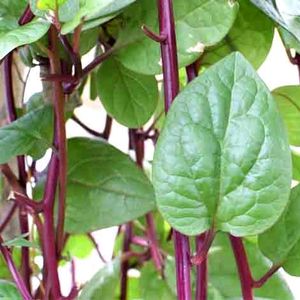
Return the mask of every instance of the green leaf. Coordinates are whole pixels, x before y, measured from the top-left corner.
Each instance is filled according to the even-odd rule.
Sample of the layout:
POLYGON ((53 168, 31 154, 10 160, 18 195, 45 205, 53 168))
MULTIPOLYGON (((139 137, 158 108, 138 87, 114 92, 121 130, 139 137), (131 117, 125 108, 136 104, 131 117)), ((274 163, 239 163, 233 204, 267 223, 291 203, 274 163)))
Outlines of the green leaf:
POLYGON ((23 234, 12 239, 4 242, 3 245, 9 247, 24 247, 35 248, 39 248, 38 244, 37 244, 34 242, 32 242, 24 238, 29 235, 28 234, 28 233, 24 234, 23 234))
POLYGON ((70 235, 67 241, 63 251, 63 255, 62 256, 76 257, 82 259, 88 257, 94 248, 94 246, 92 242, 88 237, 87 235, 82 235, 84 234, 78 235, 80 234, 76 235, 70 235))
POLYGON ((295 149, 294 147, 291 148, 292 158, 293 173, 292 178, 295 180, 300 181, 300 154, 299 149, 295 149))
POLYGON ((288 31, 282 27, 280 27, 279 26, 278 31, 282 40, 284 44, 287 49, 293 49, 298 53, 300 53, 300 41, 292 34, 288 31))
MULTIPOLYGON (((218 234, 209 254, 209 264, 208 268, 209 272, 209 281, 221 294, 226 300, 241 299, 240 282, 235 261, 227 235, 223 234, 218 234)), ((260 289, 254 289, 255 299, 282 300, 292 300, 294 299, 289 289, 287 284, 280 275, 281 274, 275 273, 260 289)), ((268 260, 264 257, 255 244, 244 240, 244 244, 253 276, 257 280, 268 271, 270 267, 268 260)))
POLYGON ((175 100, 167 117, 155 151, 153 166, 153 179, 158 207, 165 219, 177 230, 188 235, 200 234, 210 228, 231 233, 237 236, 255 235, 264 231, 273 225, 281 215, 288 202, 291 178, 291 156, 284 127, 275 103, 269 91, 252 67, 240 53, 233 53, 210 68, 190 83, 175 100))
POLYGON ((276 22, 287 30, 293 35, 300 41, 300 29, 299 31, 300 17, 299 2, 294 0, 290 1, 280 0, 249 0, 254 4, 266 14, 276 22))
POLYGON ((110 59, 101 64, 97 74, 97 88, 100 99, 107 112, 120 123, 131 128, 138 128, 145 124, 150 118, 156 109, 158 98, 158 89, 156 80, 154 76, 139 74, 131 71, 122 66, 120 62, 114 59, 110 59))
POLYGON ((108 263, 96 273, 88 283, 84 286, 78 300, 94 300, 98 299, 101 294, 101 300, 112 300, 115 290, 117 284, 118 284, 120 268, 120 260, 121 259, 117 258, 112 261, 108 263))
MULTIPOLYGON (((15 24, 17 25, 17 22, 20 17, 24 11, 26 7, 27 3, 27 0, 1 0, 0 7, 0 18, 3 17, 6 19, 9 18, 11 18, 15 20, 15 24)), ((6 22, 2 18, 1 23, 6 22)))
POLYGON ((145 264, 141 270, 140 285, 141 295, 143 300, 163 299, 164 300, 175 300, 176 296, 167 284, 166 279, 161 278, 154 266, 152 262, 149 262, 145 264))
POLYGON ((216 62, 230 53, 234 51, 238 51, 242 53, 256 69, 263 63, 271 47, 274 33, 274 26, 272 21, 268 18, 247 0, 239 0, 240 8, 235 22, 228 35, 217 45, 207 49, 201 59, 201 65, 212 65, 216 62), (253 22, 254 18, 256 22, 253 22))
POLYGON ((0 163, 2 164, 7 162, 16 155, 29 155, 36 159, 40 158, 44 154, 47 149, 52 147, 52 140, 53 128, 52 130, 53 119, 52 108, 49 106, 44 106, 32 111, 8 125, 0 128, 0 163))
MULTIPOLYGON (((64 34, 70 33, 72 31, 81 23, 83 19, 87 21, 99 19, 112 15, 114 15, 120 11, 127 6, 136 1, 137 0, 87 0, 83 1, 80 1, 80 7, 77 13, 72 20, 63 24, 61 32, 64 34)), ((94 23, 94 26, 100 25, 98 23, 94 23)), ((88 27, 91 28, 91 26, 88 27)))
POLYGON ((18 290, 15 285, 11 282, 4 280, 0 280, 0 299, 3 300, 22 300, 22 298, 18 290))
POLYGON ((297 247, 298 250, 300 246, 300 234, 299 230, 300 222, 300 185, 295 186, 291 192, 289 205, 284 213, 276 224, 264 233, 259 236, 259 246, 264 255, 268 257, 275 265, 282 265, 285 269, 285 260, 290 260, 289 265, 294 267, 289 267, 287 271, 292 275, 300 276, 300 265, 296 263, 296 260, 293 264, 292 260, 294 253, 290 258, 290 253, 293 252, 294 247, 297 247))
MULTIPOLYGON (((214 1, 208 0, 194 0, 190 1, 182 0, 178 0, 173 3, 174 5, 179 63, 181 67, 189 64, 198 58, 203 51, 204 47, 214 45, 224 38, 233 24, 238 10, 238 6, 237 2, 230 2, 226 0, 218 0, 214 1)), ((139 73, 150 74, 157 74, 161 73, 160 49, 158 44, 147 37, 140 29, 143 24, 145 24, 154 31, 158 32, 158 17, 155 0, 140 0, 130 7, 124 14, 124 29, 121 31, 115 47, 118 51, 117 56, 125 67, 139 73)))
POLYGON ((275 89, 272 93, 275 99, 282 117, 287 128, 288 132, 289 141, 291 145, 300 146, 300 130, 299 126, 300 110, 300 86, 294 85, 296 86, 285 86, 275 89))
POLYGON ((41 19, 36 19, 31 22, 25 25, 15 28, 11 30, 4 30, 0 27, 0 59, 2 59, 11 51, 18 47, 23 45, 32 43, 36 41, 41 38, 45 34, 46 34, 51 24, 41 19))
POLYGON ((37 8, 41 10, 56 10, 60 6, 66 2, 66 0, 37 0, 37 8))
POLYGON ((66 218, 66 231, 73 233, 82 233, 89 232, 103 228, 122 224, 145 214, 155 208, 154 195, 152 185, 144 174, 129 157, 112 146, 101 140, 93 140, 85 138, 73 138, 68 141, 68 176, 66 218))

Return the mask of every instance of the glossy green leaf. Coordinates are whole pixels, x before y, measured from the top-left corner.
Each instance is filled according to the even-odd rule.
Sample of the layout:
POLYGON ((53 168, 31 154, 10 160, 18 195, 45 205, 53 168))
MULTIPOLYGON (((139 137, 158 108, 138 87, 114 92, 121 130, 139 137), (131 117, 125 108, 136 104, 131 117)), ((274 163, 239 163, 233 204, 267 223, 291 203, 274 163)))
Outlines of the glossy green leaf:
POLYGON ((84 234, 78 235, 70 235, 67 241, 63 251, 63 255, 62 256, 76 257, 82 259, 88 257, 94 248, 94 246, 92 242, 87 235, 82 235, 84 234))
POLYGON ((127 69, 117 60, 113 59, 109 59, 102 64, 99 69, 97 75, 97 88, 99 97, 107 112, 120 123, 128 127, 133 128, 141 127, 143 125, 148 121, 156 109, 158 98, 158 89, 156 80, 154 76, 139 74, 127 69))
POLYGON ((254 6, 247 0, 239 0, 240 8, 235 22, 228 35, 217 45, 207 49, 201 59, 201 65, 211 65, 213 64, 233 51, 239 51, 248 59, 255 68, 258 68, 264 61, 271 47, 273 38, 274 30, 273 22, 262 13, 259 9, 254 6), (254 18, 256 22, 253 22, 254 18))
POLYGON ((153 179, 158 207, 165 219, 177 230, 188 235, 195 235, 203 232, 210 228, 232 233, 237 236, 255 235, 264 231, 273 225, 281 215, 288 202, 291 178, 291 157, 284 127, 275 103, 270 93, 253 68, 240 53, 233 53, 207 70, 202 75, 195 79, 181 92, 172 105, 167 117, 155 151, 153 166, 153 179))
POLYGON ((17 27, 11 30, 2 30, 0 25, 0 59, 2 59, 11 51, 18 47, 23 45, 32 43, 36 41, 42 37, 48 30, 51 24, 41 19, 37 19, 25 25, 17 27))
MULTIPOLYGON (((27 1, 25 0, 1 0, 0 7, 0 17, 7 19, 9 18, 15 20, 15 24, 17 25, 17 21, 24 11, 25 7, 26 7, 27 1)), ((1 23, 5 22, 2 18, 1 20, 1 23)), ((0 26, 1 28, 1 24, 0 26)))
POLYGON ((298 0, 284 1, 286 0, 249 0, 259 8, 266 14, 276 22, 287 30, 292 34, 300 41, 300 31, 299 27, 300 21, 300 17, 299 4, 298 0))
POLYGON ((3 280, 0 280, 0 299, 3 300, 22 300, 22 298, 18 290, 15 285, 11 282, 3 280))
POLYGON ((108 263, 96 273, 88 283, 84 286, 78 300, 95 300, 101 298, 101 300, 112 300, 119 279, 120 265, 120 260, 117 258, 112 261, 108 263))
POLYGON ((300 86, 285 86, 277 88, 272 93, 275 99, 280 112, 288 131, 289 143, 296 146, 300 146, 300 130, 299 126, 300 114, 300 86))
POLYGON ((39 158, 44 154, 46 150, 52 146, 52 129, 53 119, 52 108, 49 106, 45 106, 28 113, 14 122, 6 126, 0 128, 0 164, 5 163, 15 156, 27 154, 35 158, 39 158))
MULTIPOLYGON (((236 299, 241 299, 241 295, 240 282, 235 261, 229 241, 228 236, 224 234, 218 234, 209 254, 209 264, 208 268, 209 272, 209 281, 225 299, 229 300, 236 299)), ((255 299, 282 300, 294 300, 293 296, 286 283, 280 275, 281 274, 276 273, 269 279, 265 285, 258 289, 254 289, 255 299)), ((247 254, 249 262, 254 279, 259 279, 270 269, 269 261, 264 257, 255 244, 244 240, 244 244, 247 254)))
POLYGON ((154 195, 152 185, 144 174, 134 163, 129 157, 112 146, 101 140, 95 140, 84 138, 74 138, 69 140, 68 145, 68 176, 66 218, 66 231, 73 233, 84 233, 107 227, 118 225, 127 222, 145 214, 155 208, 154 195))
MULTIPOLYGON (((86 21, 98 19, 111 15, 113 15, 132 3, 136 0, 86 0, 84 1, 80 1, 80 7, 77 13, 72 20, 63 24, 62 29, 62 34, 66 34, 72 31, 81 23, 83 18, 86 21)), ((99 24, 95 23, 95 27, 99 24)))
POLYGON ((152 262, 147 262, 143 267, 141 271, 140 285, 141 295, 143 300, 163 299, 164 300, 175 300, 176 296, 170 288, 167 283, 165 279, 161 278, 154 266, 152 262))
MULTIPOLYGON (((299 249, 300 245, 300 233, 299 229, 300 225, 300 185, 295 186, 291 192, 289 205, 284 213, 276 224, 264 233, 259 236, 259 246, 263 253, 276 265, 283 265, 285 268, 285 261, 288 260, 292 261, 292 257, 289 257, 295 246, 299 249)), ((289 268, 290 274, 300 276, 300 265, 295 262, 293 268, 289 268)), ((291 261, 289 264, 291 265, 291 261)))
MULTIPOLYGON (((204 47, 213 45, 217 43, 227 34, 235 19, 238 10, 238 6, 236 2, 230 2, 226 0, 219 0, 215 1, 209 0, 193 0, 189 1, 183 0, 178 0, 173 3, 174 5, 179 62, 180 66, 185 66, 191 63, 198 58, 203 51, 204 47)), ((140 0, 129 8, 124 14, 124 29, 122 30, 115 46, 118 51, 117 55, 125 67, 139 73, 150 74, 157 74, 161 72, 160 49, 158 43, 151 40, 140 30, 141 26, 145 24, 154 31, 158 33, 158 18, 156 4, 156 0, 140 0)))

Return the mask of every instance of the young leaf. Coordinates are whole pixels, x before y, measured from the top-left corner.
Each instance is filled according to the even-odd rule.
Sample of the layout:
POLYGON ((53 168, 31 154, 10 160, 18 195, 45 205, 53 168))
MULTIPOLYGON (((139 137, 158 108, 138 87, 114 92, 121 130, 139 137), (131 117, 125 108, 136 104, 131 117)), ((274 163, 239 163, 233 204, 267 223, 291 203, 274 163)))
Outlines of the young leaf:
POLYGON ((3 245, 9 247, 24 247, 35 248, 39 248, 39 246, 34 242, 28 241, 28 240, 24 238, 29 235, 27 234, 23 234, 15 238, 4 242, 3 245))
MULTIPOLYGON (((83 1, 80 1, 80 6, 79 10, 72 20, 65 23, 62 27, 62 34, 67 34, 74 30, 83 20, 87 21, 92 20, 101 19, 108 16, 114 15, 120 11, 127 6, 136 1, 137 0, 87 0, 83 1)), ((98 23, 94 23, 94 26, 98 26, 98 23)), ((89 28, 93 28, 90 25, 89 28)))
POLYGON ((20 26, 11 30, 3 30, 0 25, 0 60, 4 58, 8 53, 18 47, 23 45, 32 43, 40 39, 48 30, 51 24, 41 19, 37 19, 23 26, 20 26))
POLYGON ((267 231, 259 236, 259 246, 262 252, 276 265, 283 266, 291 275, 300 276, 300 266, 298 263, 299 259, 293 262, 293 259, 296 252, 294 249, 300 249, 300 231, 298 230, 300 225, 300 219, 299 215, 300 209, 300 185, 298 185, 292 189, 289 204, 286 210, 277 223, 267 231), (287 260, 289 267, 286 269, 285 266, 287 260))
MULTIPOLYGON (((209 264, 208 268, 209 272, 209 281, 221 294, 226 299, 240 299, 241 297, 240 282, 235 261, 227 235, 218 233, 209 254, 209 264)), ((292 300, 294 299, 291 292, 288 287, 287 283, 283 279, 277 272, 261 288, 254 290, 255 299, 282 300, 292 300)), ((270 268, 269 262, 262 254, 255 243, 244 240, 244 245, 246 249, 248 259, 254 279, 257 279, 264 275, 270 268)))
POLYGON ((32 111, 8 125, 0 128, 0 163, 2 164, 7 162, 15 156, 25 154, 30 155, 35 159, 39 158, 44 154, 46 150, 52 146, 52 131, 53 117, 52 108, 49 106, 44 106, 32 111))
POLYGON ((118 283, 119 278, 120 266, 120 260, 121 259, 117 258, 112 261, 108 263, 96 273, 88 283, 84 286, 78 300, 90 300, 99 299, 99 296, 101 296, 101 300, 111 300, 113 294, 114 296, 115 289, 118 283))
POLYGON ((66 2, 66 0, 37 0, 37 8, 41 10, 56 10, 60 6, 66 2))
POLYGON ((14 300, 22 300, 22 298, 18 290, 14 284, 12 282, 4 280, 0 280, 0 299, 7 300, 13 299, 14 300))
MULTIPOLYGON (((194 0, 190 1, 182 0, 178 0, 173 2, 175 15, 178 51, 180 66, 185 66, 191 63, 198 58, 203 51, 204 47, 213 45, 217 43, 227 34, 235 19, 238 9, 238 5, 235 1, 233 4, 225 0, 209 1, 211 0, 194 0)), ((161 73, 161 66, 159 45, 148 38, 140 29, 143 24, 146 24, 151 30, 158 31, 158 27, 156 1, 152 0, 140 0, 129 8, 124 14, 124 29, 121 31, 115 47, 119 50, 117 56, 125 67, 139 73, 150 74, 157 74, 161 73)))
POLYGON ((150 118, 156 109, 158 98, 158 89, 156 80, 154 76, 144 75, 133 72, 127 69, 118 61, 114 59, 109 59, 102 64, 99 69, 97 75, 97 88, 99 97, 107 112, 112 116, 120 123, 131 128, 138 128, 145 124, 150 118))
POLYGON ((201 59, 201 65, 211 65, 213 64, 233 51, 238 51, 242 53, 256 69, 263 63, 271 47, 274 33, 274 23, 262 13, 259 9, 254 6, 247 0, 239 0, 240 8, 236 20, 228 35, 217 45, 207 49, 201 59), (254 18, 256 22, 253 22, 254 18))
POLYGON ((155 208, 154 195, 152 185, 142 171, 130 160, 128 156, 101 140, 93 140, 85 138, 74 138, 69 140, 68 145, 68 175, 66 221, 66 231, 73 233, 82 233, 89 232, 103 228, 118 225, 127 222, 145 214, 155 208))
POLYGON ((88 257, 94 248, 94 246, 91 240, 89 239, 87 235, 80 234, 82 235, 76 234, 78 235, 70 235, 65 245, 62 256, 66 256, 75 257, 82 259, 88 257))
POLYGON ((273 225, 281 215, 288 202, 291 178, 291 156, 284 127, 272 96, 253 68, 240 53, 233 53, 210 68, 188 85, 175 100, 168 114, 155 151, 153 166, 153 179, 158 207, 165 219, 177 230, 188 235, 200 234, 210 228, 231 233, 237 236, 255 235, 264 231, 273 225))
POLYGON ((300 86, 285 86, 275 89, 272 93, 275 99, 278 106, 280 112, 288 131, 289 143, 296 146, 300 146, 300 129, 298 124, 300 116, 300 86))

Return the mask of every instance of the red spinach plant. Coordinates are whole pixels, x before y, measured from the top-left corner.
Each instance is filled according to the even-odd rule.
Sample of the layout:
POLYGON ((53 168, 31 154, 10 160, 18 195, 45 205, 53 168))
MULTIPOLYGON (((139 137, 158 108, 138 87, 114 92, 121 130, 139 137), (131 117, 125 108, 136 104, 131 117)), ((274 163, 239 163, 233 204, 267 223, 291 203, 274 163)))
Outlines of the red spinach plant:
POLYGON ((300 67, 300 7, 298 1, 268 0, 49 0, 2 0, 0 4, 0 57, 3 71, 2 98, 6 108, 5 123, 0 129, 0 167, 4 184, 2 205, 0 229, 0 248, 2 255, 0 263, 0 299, 163 299, 197 300, 214 299, 294 299, 285 282, 277 271, 282 268, 291 275, 300 276, 300 186, 291 187, 291 179, 300 180, 300 159, 294 146, 291 160, 290 145, 300 146, 299 114, 300 86, 281 87, 270 93, 255 71, 264 61, 270 49, 275 30, 279 33, 291 62, 300 67), (103 266, 89 282, 81 286, 76 279, 76 257, 88 256, 94 246, 102 257, 92 232, 112 226, 119 226, 113 258, 103 266), (86 86, 89 90, 91 99, 99 98, 107 113, 105 127, 102 133, 95 131, 82 122, 74 113, 86 86), (17 93, 17 81, 24 71, 39 67, 43 90, 24 103, 24 93, 17 93), (134 153, 135 161, 108 143, 114 120, 128 128, 130 152, 134 153), (90 134, 91 138, 66 138, 66 123, 70 118, 90 134), (58 269, 61 264, 70 265, 72 286, 67 296, 62 293, 63 278, 59 278, 58 269), (39 171, 36 166, 47 151, 52 154, 45 171, 39 171), (145 155, 152 143, 156 148, 153 161, 145 163, 145 155), (81 57, 89 52, 90 62, 84 66, 81 57), (9 225, 16 222, 20 225, 13 231, 9 225), (37 264, 37 257, 42 257, 43 264, 37 264))

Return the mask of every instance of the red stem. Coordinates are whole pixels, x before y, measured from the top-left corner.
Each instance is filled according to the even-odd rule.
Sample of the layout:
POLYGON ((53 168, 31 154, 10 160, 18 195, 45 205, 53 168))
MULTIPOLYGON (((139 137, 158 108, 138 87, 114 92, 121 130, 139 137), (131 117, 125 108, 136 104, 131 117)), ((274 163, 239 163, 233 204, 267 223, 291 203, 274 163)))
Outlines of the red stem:
MULTIPOLYGON (((207 258, 203 260, 201 264, 197 266, 196 271, 196 294, 195 299, 198 300, 206 300, 207 298, 207 258)), ((199 236, 196 237, 196 249, 197 253, 201 249, 202 249, 204 241, 205 241, 205 233, 204 233, 199 236)))
MULTIPOLYGON (((57 138, 56 148, 58 149, 59 157, 59 183, 58 206, 57 229, 56 235, 57 251, 59 256, 61 252, 64 244, 64 227, 65 209, 66 187, 67 161, 66 138, 65 121, 64 112, 65 98, 61 82, 56 82, 56 80, 53 84, 54 89, 53 94, 53 101, 55 113, 55 117, 56 123, 55 131, 57 138)), ((50 30, 50 36, 52 55, 50 59, 51 70, 52 74, 61 74, 61 68, 58 50, 58 37, 57 39, 58 32, 53 25, 50 30)))
MULTIPOLYGON (((175 30, 175 25, 174 21, 172 0, 157 0, 158 8, 159 22, 160 36, 166 36, 166 40, 161 43, 162 69, 163 69, 164 87, 165 110, 166 114, 179 91, 179 79, 177 55, 177 50, 175 30)), ((179 300, 191 300, 190 264, 189 257, 189 241, 187 237, 174 230, 174 235, 177 283, 177 294, 179 300)))
POLYGON ((246 251, 245 251, 242 239, 238 237, 235 237, 231 235, 229 235, 230 240, 237 266, 241 284, 242 295, 244 300, 254 300, 253 294, 252 283, 252 277, 250 269, 248 262, 246 251))
POLYGON ((47 269, 47 277, 48 281, 46 289, 48 290, 51 289, 54 298, 58 300, 61 296, 59 279, 57 269, 58 268, 56 252, 55 241, 54 218, 53 219, 55 197, 57 184, 58 180, 59 161, 56 153, 53 153, 50 161, 48 173, 44 193, 43 203, 44 205, 44 217, 43 236, 42 236, 44 244, 43 251, 44 249, 44 255, 45 265, 47 269))
POLYGON ((30 5, 27 5, 25 10, 23 14, 20 18, 18 22, 19 25, 24 25, 28 23, 33 20, 34 16, 34 15, 31 10, 30 7, 30 5))
POLYGON ((32 298, 26 285, 18 271, 13 261, 10 251, 6 247, 2 245, 3 241, 2 237, 0 235, 0 250, 8 267, 17 286, 24 300, 32 300, 32 298))
POLYGON ((88 233, 87 235, 90 240, 93 244, 98 255, 100 259, 103 263, 107 263, 107 262, 104 258, 95 239, 91 233, 88 233))
MULTIPOLYGON (((129 264, 128 260, 123 260, 121 264, 121 281, 120 286, 121 284, 120 295, 120 300, 126 300, 127 298, 127 286, 128 280, 127 273, 129 268, 129 264)), ((123 245, 122 253, 128 253, 130 252, 130 248, 132 233, 132 223, 127 223, 125 226, 124 240, 123 245)))
MULTIPOLYGON (((13 53, 11 52, 4 58, 4 81, 5 95, 7 110, 7 115, 9 123, 13 122, 17 119, 17 115, 14 98, 13 89, 13 80, 12 71, 13 53)), ((31 272, 29 251, 28 247, 22 247, 22 264, 21 266, 23 277, 29 291, 30 291, 30 278, 31 272)), ((19 175, 19 181, 22 187, 26 190, 27 173, 26 173, 24 156, 18 156, 17 159, 19 175)), ((28 217, 25 208, 21 204, 19 207, 19 217, 20 229, 22 234, 28 233, 29 229, 28 222, 28 217)), ((28 239, 28 237, 25 238, 28 239)))
POLYGON ((190 267, 191 269, 190 260, 190 252, 189 241, 188 237, 181 234, 175 230, 174 230, 173 234, 175 247, 176 272, 177 292, 177 296, 178 300, 188 300, 192 299, 191 290, 190 267))
POLYGON ((273 275, 278 271, 281 266, 279 265, 273 265, 267 273, 260 278, 261 279, 255 280, 253 279, 252 283, 252 287, 255 288, 259 288, 263 286, 272 276, 273 275))

